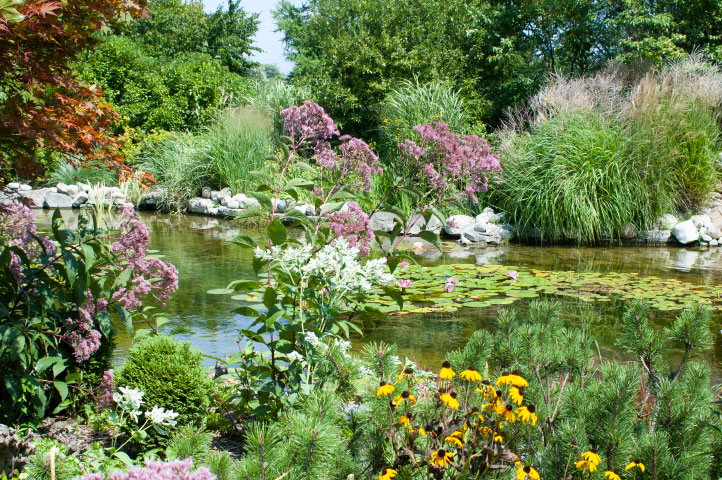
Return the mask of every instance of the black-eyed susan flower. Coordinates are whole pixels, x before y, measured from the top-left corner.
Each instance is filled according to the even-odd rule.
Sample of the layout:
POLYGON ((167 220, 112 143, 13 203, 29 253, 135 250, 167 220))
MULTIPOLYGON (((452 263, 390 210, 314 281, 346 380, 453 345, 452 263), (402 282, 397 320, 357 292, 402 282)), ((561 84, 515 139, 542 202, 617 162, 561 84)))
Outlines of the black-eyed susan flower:
POLYGON ((392 401, 392 405, 396 406, 400 404, 402 401, 406 400, 410 402, 411 404, 415 404, 416 402, 415 396, 411 394, 407 391, 404 391, 399 395, 395 397, 392 401))
POLYGON ((410 420, 410 419, 407 415, 403 415, 399 418, 398 422, 400 426, 401 425, 405 427, 405 428, 409 428, 410 420))
POLYGON ((451 380, 457 374, 451 369, 451 365, 448 361, 444 361, 442 365, 442 368, 440 372, 440 379, 445 380, 451 380))
POLYGON ((431 457, 431 463, 436 466, 440 468, 444 468, 450 463, 453 457, 453 454, 444 450, 445 449, 441 449, 432 452, 431 457))
POLYGON ((605 471, 603 476, 609 480, 621 480, 621 478, 619 474, 615 471, 605 471))
POLYGON ((534 466, 524 466, 523 468, 520 464, 516 472, 516 480, 525 480, 528 476, 532 480, 541 480, 538 472, 534 466))
POLYGON ((499 432, 495 432, 493 437, 493 441, 497 443, 503 443, 503 438, 499 432))
POLYGON ((643 463, 642 463, 638 460, 636 459, 631 462, 625 467, 625 471, 627 471, 631 469, 636 468, 643 472, 645 472, 646 469, 643 463))
POLYGON ((416 427, 418 428, 412 428, 408 431, 412 434, 416 434, 419 436, 426 436, 426 432, 424 428, 420 427, 416 427))
POLYGON ((386 383, 387 382, 381 381, 378 388, 376 393, 377 397, 387 396, 394 392, 395 388, 394 386, 386 383))
POLYGON ((510 377, 510 373, 508 372, 503 372, 501 376, 497 378, 496 383, 497 386, 506 385, 511 383, 510 377))
POLYGON ((481 374, 473 367, 468 367, 467 369, 462 371, 459 375, 461 378, 470 382, 478 382, 482 380, 481 374))
POLYGON ((418 378, 414 375, 414 372, 412 368, 406 368, 397 376, 397 380, 400 381, 405 379, 409 381, 411 381, 418 382, 418 378))
POLYGON ((576 468, 583 471, 586 470, 590 472, 591 473, 593 473, 597 471, 597 465, 585 460, 580 460, 575 462, 575 464, 576 468))
POLYGON ((381 472, 379 476, 379 480, 389 480, 395 477, 396 477, 397 473, 396 471, 390 468, 386 468, 381 472))
POLYGON ((457 396, 455 392, 445 393, 440 396, 441 401, 448 407, 452 409, 458 409, 460 405, 457 399, 457 396))
POLYGON ((592 449, 581 454, 582 459, 597 466, 600 464, 601 460, 600 456, 597 454, 596 450, 592 448, 592 449))
POLYGON ((488 380, 483 380, 481 387, 475 390, 475 391, 483 394, 485 398, 489 397, 493 398, 497 397, 497 392, 495 388, 491 384, 488 380))
POLYGON ((509 384, 519 388, 528 386, 528 381, 522 377, 518 370, 514 370, 509 376, 509 384))
POLYGON ((531 423, 533 427, 536 425, 538 418, 535 412, 535 407, 536 406, 532 405, 521 407, 516 409, 516 413, 522 423, 531 423))
MULTIPOLYGON (((462 448, 463 444, 462 440, 463 436, 460 437, 453 434, 448 436, 444 439, 445 442, 453 445, 457 447, 458 448, 462 448)), ((453 432, 456 433, 461 433, 459 432, 453 432)))
POLYGON ((495 411, 497 415, 502 416, 508 422, 515 422, 515 415, 511 404, 503 404, 499 401, 495 407, 495 411))
POLYGON ((517 404, 517 405, 521 406, 522 403, 524 398, 523 394, 523 390, 513 386, 509 388, 509 394, 512 402, 517 404))

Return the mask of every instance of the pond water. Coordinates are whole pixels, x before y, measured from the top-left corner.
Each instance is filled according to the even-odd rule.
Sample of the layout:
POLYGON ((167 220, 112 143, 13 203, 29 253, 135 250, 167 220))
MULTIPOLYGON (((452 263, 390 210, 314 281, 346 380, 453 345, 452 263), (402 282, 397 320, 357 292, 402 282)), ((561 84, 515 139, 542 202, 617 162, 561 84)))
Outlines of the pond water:
MULTIPOLYGON (((177 337, 189 341, 208 356, 221 357, 238 351, 238 330, 250 324, 250 319, 230 312, 240 304, 229 296, 208 294, 207 290, 223 288, 232 280, 253 277, 251 252, 227 241, 241 232, 261 238, 262 233, 239 229, 236 222, 190 215, 182 216, 140 213, 152 232, 151 248, 178 268, 180 281, 178 291, 167 304, 163 315, 171 320, 170 325, 190 326, 196 333, 177 337)), ((604 274, 619 272, 637 274, 641 277, 659 277, 699 286, 722 285, 722 251, 693 248, 651 247, 616 247, 594 248, 562 246, 544 247, 518 245, 465 249, 450 242, 445 245, 445 252, 427 251, 418 256, 419 263, 426 265, 461 264, 496 265, 556 272, 596 272, 604 274)), ((512 305, 494 305, 483 308, 461 308, 454 312, 439 311, 392 316, 351 341, 357 351, 365 342, 380 341, 397 344, 400 352, 428 368, 436 368, 447 351, 463 346, 473 331, 480 328, 493 329, 498 310, 502 308, 515 308, 522 316, 530 300, 522 297, 512 305)), ((582 318, 592 318, 594 331, 603 358, 624 358, 618 349, 612 348, 620 329, 624 301, 587 302, 572 298, 552 296, 561 300, 564 318, 576 323, 582 318)), ((708 353, 715 381, 722 381, 722 345, 716 340, 714 349, 708 353)), ((655 328, 664 328, 678 312, 652 310, 652 321, 655 328)), ((131 342, 120 327, 115 358, 121 362, 131 342)), ((52 212, 36 212, 41 231, 48 230, 52 212)), ((722 323, 722 312, 716 309, 713 313, 713 333, 719 334, 722 323)), ((77 213, 64 210, 63 215, 71 225, 77 213)), ((671 351, 669 355, 679 358, 681 351, 671 351)))

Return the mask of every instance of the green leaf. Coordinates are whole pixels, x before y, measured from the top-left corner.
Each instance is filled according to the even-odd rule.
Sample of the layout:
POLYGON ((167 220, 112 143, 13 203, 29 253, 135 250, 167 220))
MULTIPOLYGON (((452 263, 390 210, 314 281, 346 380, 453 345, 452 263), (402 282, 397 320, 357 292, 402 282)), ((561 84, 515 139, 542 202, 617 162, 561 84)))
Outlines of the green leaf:
POLYGON ((61 381, 56 380, 53 383, 56 389, 59 393, 61 397, 61 400, 65 400, 68 394, 68 387, 66 383, 61 381))
POLYGON ((254 240, 249 236, 244 234, 240 234, 231 239, 231 242, 245 248, 254 248, 257 246, 254 240))
POLYGON ((116 451, 113 455, 126 465, 129 468, 133 466, 133 462, 130 458, 126 453, 121 451, 116 451))
POLYGON ((52 365, 58 362, 62 361, 62 358, 58 356, 52 356, 50 357, 46 357, 40 358, 36 364, 35 368, 38 373, 40 373, 44 371, 52 365))
POLYGON ((245 316, 255 318, 259 317, 260 315, 256 310, 250 307, 246 306, 242 306, 233 310, 234 313, 245 316))
POLYGON ((443 251, 439 237, 436 233, 428 230, 422 230, 413 237, 418 237, 430 243, 436 247, 439 251, 443 251))
POLYGON ((404 300, 401 294, 395 289, 391 287, 387 286, 383 286, 382 288, 385 294, 398 303, 399 309, 403 309, 404 300))
POLYGON ((234 292, 235 291, 227 288, 219 288, 217 289, 212 289, 207 291, 206 293, 210 295, 224 295, 229 294, 234 292))
POLYGON ((267 230, 269 237, 274 245, 281 245, 286 241, 287 235, 286 227, 277 219, 276 219, 268 226, 267 230))

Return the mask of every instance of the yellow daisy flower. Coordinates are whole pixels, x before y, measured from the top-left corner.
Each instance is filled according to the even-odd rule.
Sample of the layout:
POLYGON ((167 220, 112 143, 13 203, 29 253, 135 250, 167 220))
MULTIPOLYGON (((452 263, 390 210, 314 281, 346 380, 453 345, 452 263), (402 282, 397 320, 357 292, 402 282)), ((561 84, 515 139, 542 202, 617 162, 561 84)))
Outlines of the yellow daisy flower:
POLYGON ((521 406, 522 403, 524 398, 523 394, 523 390, 520 389, 516 387, 512 386, 509 390, 509 394, 511 399, 513 403, 515 403, 520 406, 521 406))
POLYGON ((514 370, 509 376, 509 384, 520 388, 528 386, 528 381, 521 376, 519 370, 514 370))
POLYGON ((516 480, 525 480, 528 476, 532 480, 541 480, 538 472, 534 466, 528 466, 522 467, 520 464, 519 467, 516 471, 516 480))
POLYGON ((452 409, 458 409, 460 405, 457 399, 457 394, 454 392, 449 393, 451 394, 445 393, 440 396, 441 401, 448 407, 452 409))
POLYGON ((379 480, 389 480, 393 478, 398 474, 395 470, 388 468, 386 468, 379 476, 379 480))
POLYGON ((585 460, 580 460, 575 462, 575 465, 577 469, 582 470, 587 470, 591 473, 593 473, 597 471, 597 465, 594 464, 585 460))
POLYGON ((408 391, 404 391, 399 395, 395 397, 392 401, 392 405, 396 406, 400 404, 403 400, 408 400, 411 404, 415 404, 416 402, 415 396, 410 394, 408 391))
POLYGON ((451 369, 451 365, 448 361, 444 361, 442 365, 442 368, 440 374, 440 379, 445 380, 451 380, 457 374, 451 369))
POLYGON ((445 442, 453 445, 457 447, 458 448, 462 448, 463 444, 462 440, 459 437, 452 435, 447 436, 444 440, 445 442))
POLYGON ((408 379, 409 381, 413 380, 414 382, 418 382, 418 378, 414 375, 414 372, 412 368, 406 368, 402 373, 397 376, 397 381, 400 381, 404 379, 408 379))
POLYGON ((381 381, 379 385, 380 385, 376 393, 377 397, 387 396, 394 392, 395 388, 394 386, 386 383, 387 382, 381 381))
POLYGON ((480 373, 473 367, 470 367, 463 371, 458 375, 463 379, 464 379, 470 382, 479 382, 482 378, 480 373))
POLYGON ((536 425, 538 418, 535 412, 535 405, 528 405, 530 406, 521 407, 516 409, 516 413, 518 416, 521 422, 526 423, 531 423, 533 427, 536 425))
POLYGON ((646 470, 644 464, 640 462, 641 461, 635 459, 631 462, 625 467, 625 471, 627 471, 633 468, 637 468, 643 472, 646 470))
POLYGON ((408 416, 404 415, 399 418, 398 423, 406 428, 409 428, 410 420, 410 419, 408 416))
POLYGON ((590 449, 590 450, 581 454, 582 459, 597 466, 600 464, 601 460, 600 456, 597 453, 595 449, 590 449))
POLYGON ((604 473, 604 477, 605 477, 609 480, 621 480, 621 478, 619 474, 617 472, 613 471, 605 471, 604 473))
POLYGON ((444 468, 450 463, 453 456, 452 452, 448 452, 443 449, 440 449, 431 453, 431 463, 436 466, 440 468, 444 468))

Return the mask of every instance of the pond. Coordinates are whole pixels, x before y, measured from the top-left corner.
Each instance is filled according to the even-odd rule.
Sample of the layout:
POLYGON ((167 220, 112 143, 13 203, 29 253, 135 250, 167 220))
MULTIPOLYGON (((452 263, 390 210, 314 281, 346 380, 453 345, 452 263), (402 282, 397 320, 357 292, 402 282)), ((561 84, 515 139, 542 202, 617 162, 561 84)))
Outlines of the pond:
MULTIPOLYGON (((207 294, 210 289, 224 288, 231 280, 253 277, 251 252, 227 241, 242 231, 234 221, 190 215, 180 216, 149 213, 141 213, 141 217, 152 230, 152 247, 166 261, 173 263, 179 271, 179 288, 164 310, 164 316, 170 319, 170 326, 181 325, 191 327, 196 333, 176 336, 189 341, 208 356, 221 357, 238 351, 238 329, 249 325, 250 319, 230 312, 240 304, 230 296, 207 294)), ((722 251, 697 248, 649 247, 616 247, 594 248, 563 246, 541 247, 518 245, 466 249, 449 242, 444 244, 444 252, 426 251, 416 256, 420 265, 431 266, 468 264, 458 269, 485 267, 498 273, 515 268, 528 277, 544 277, 555 274, 613 277, 625 288, 625 282, 631 292, 643 292, 645 280, 656 277, 674 283, 667 289, 677 290, 683 301, 689 291, 700 292, 722 288, 722 251)), ((428 308, 422 313, 394 314, 352 341, 355 351, 368 342, 380 341, 397 344, 400 352, 425 367, 435 369, 447 351, 463 346, 473 331, 480 328, 493 329, 500 308, 514 308, 522 316, 531 298, 518 298, 512 305, 494 304, 480 308, 459 308, 455 311, 428 308)), ((614 343, 621 330, 621 317, 625 301, 615 297, 603 302, 569 296, 551 295, 542 291, 540 296, 559 299, 565 317, 574 323, 589 318, 603 358, 625 358, 614 343)), ((713 350, 708 353, 715 381, 722 381, 722 367, 716 359, 722 359, 722 345, 717 341, 713 350)), ((662 328, 669 324, 678 312, 652 309, 652 321, 655 328, 662 328)), ((115 359, 121 362, 131 342, 120 328, 115 359)), ((36 211, 40 230, 48 230, 52 212, 36 211)), ((713 315, 713 333, 717 335, 722 327, 722 310, 714 310, 713 315)), ((78 213, 64 210, 63 215, 70 225, 78 213)), ((261 233, 243 229, 245 234, 260 237, 261 233)), ((671 351, 669 356, 681 357, 681 351, 671 351)), ((722 297, 715 292, 713 302, 722 301, 722 297)))

